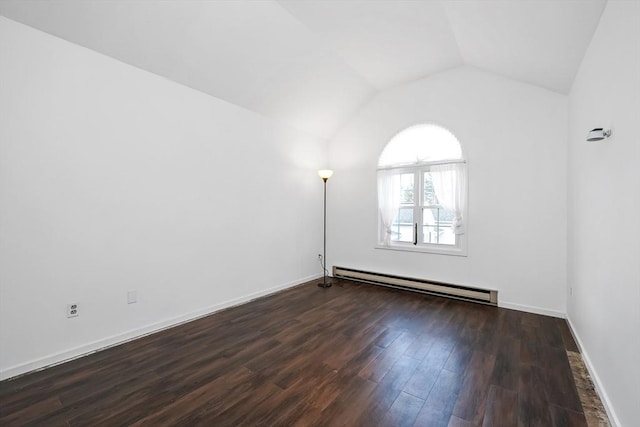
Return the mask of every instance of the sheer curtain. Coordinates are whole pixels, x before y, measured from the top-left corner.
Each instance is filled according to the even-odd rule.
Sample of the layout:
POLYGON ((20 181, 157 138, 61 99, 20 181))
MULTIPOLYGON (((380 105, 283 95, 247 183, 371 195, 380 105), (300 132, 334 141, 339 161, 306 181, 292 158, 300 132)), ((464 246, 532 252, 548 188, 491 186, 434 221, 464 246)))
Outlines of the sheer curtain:
POLYGON ((446 209, 451 210, 456 214, 452 226, 453 232, 457 235, 464 234, 466 226, 463 214, 464 207, 466 202, 465 198, 466 176, 466 167, 465 163, 450 163, 431 166, 430 171, 435 193, 440 204, 446 209))
POLYGON ((400 174, 387 170, 378 170, 378 203, 380 218, 382 222, 383 226, 380 231, 379 242, 386 246, 390 246, 392 229, 392 225, 397 215, 400 201, 400 174))

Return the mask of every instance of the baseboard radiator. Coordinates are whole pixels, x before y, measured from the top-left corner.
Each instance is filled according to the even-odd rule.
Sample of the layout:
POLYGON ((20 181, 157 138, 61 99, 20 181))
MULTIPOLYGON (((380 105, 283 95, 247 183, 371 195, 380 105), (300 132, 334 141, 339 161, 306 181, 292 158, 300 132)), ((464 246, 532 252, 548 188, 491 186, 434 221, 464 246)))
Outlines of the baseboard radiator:
POLYGON ((371 272, 334 266, 333 269, 333 276, 337 278, 341 278, 373 284, 430 294, 469 301, 492 305, 497 305, 497 290, 481 289, 473 287, 452 284, 435 281, 371 272))

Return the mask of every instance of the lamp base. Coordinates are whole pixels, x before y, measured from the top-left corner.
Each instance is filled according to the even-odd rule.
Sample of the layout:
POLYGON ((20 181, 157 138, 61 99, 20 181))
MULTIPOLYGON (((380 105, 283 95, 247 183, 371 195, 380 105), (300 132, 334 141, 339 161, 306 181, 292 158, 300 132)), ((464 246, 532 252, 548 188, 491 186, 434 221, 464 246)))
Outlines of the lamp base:
POLYGON ((317 285, 319 287, 324 288, 328 288, 332 286, 332 283, 328 280, 325 281, 321 280, 320 281, 317 285))

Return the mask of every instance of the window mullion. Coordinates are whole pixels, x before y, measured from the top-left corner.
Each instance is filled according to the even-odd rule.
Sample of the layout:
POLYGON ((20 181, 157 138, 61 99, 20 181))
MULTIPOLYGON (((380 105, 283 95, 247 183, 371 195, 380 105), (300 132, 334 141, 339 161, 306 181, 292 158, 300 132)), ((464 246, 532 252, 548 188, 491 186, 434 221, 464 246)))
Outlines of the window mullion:
POLYGON ((415 199, 414 219, 417 224, 417 237, 418 245, 420 245, 424 242, 423 229, 423 218, 422 220, 423 211, 422 207, 424 204, 423 196, 424 198, 423 183, 423 171, 420 169, 416 169, 415 174, 415 188, 417 189, 418 195, 415 199))

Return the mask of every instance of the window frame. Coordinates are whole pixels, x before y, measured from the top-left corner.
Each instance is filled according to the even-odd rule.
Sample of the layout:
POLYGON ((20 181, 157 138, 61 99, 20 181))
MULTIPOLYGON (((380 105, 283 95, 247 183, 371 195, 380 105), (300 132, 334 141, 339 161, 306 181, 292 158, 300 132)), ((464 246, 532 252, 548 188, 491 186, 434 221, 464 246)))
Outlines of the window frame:
MULTIPOLYGON (((455 235, 456 244, 452 245, 445 244, 423 243, 424 232, 423 217, 423 210, 433 206, 424 204, 424 174, 430 170, 431 166, 446 164, 463 163, 468 178, 467 161, 463 159, 453 159, 428 162, 419 162, 409 165, 378 167, 377 171, 386 170, 398 175, 412 173, 414 180, 414 191, 413 214, 414 224, 418 223, 417 238, 417 244, 410 242, 391 241, 388 246, 376 241, 375 249, 379 249, 397 251, 416 252, 467 257, 468 206, 468 179, 465 181, 465 187, 461 190, 466 193, 465 202, 462 208, 463 218, 465 218, 466 229, 465 233, 455 235)), ((379 212, 377 218, 377 236, 384 227, 379 212)), ((439 207, 437 204, 432 207, 439 207)), ((405 208, 410 208, 408 204, 405 208)), ((401 203, 398 208, 402 207, 401 203)))

